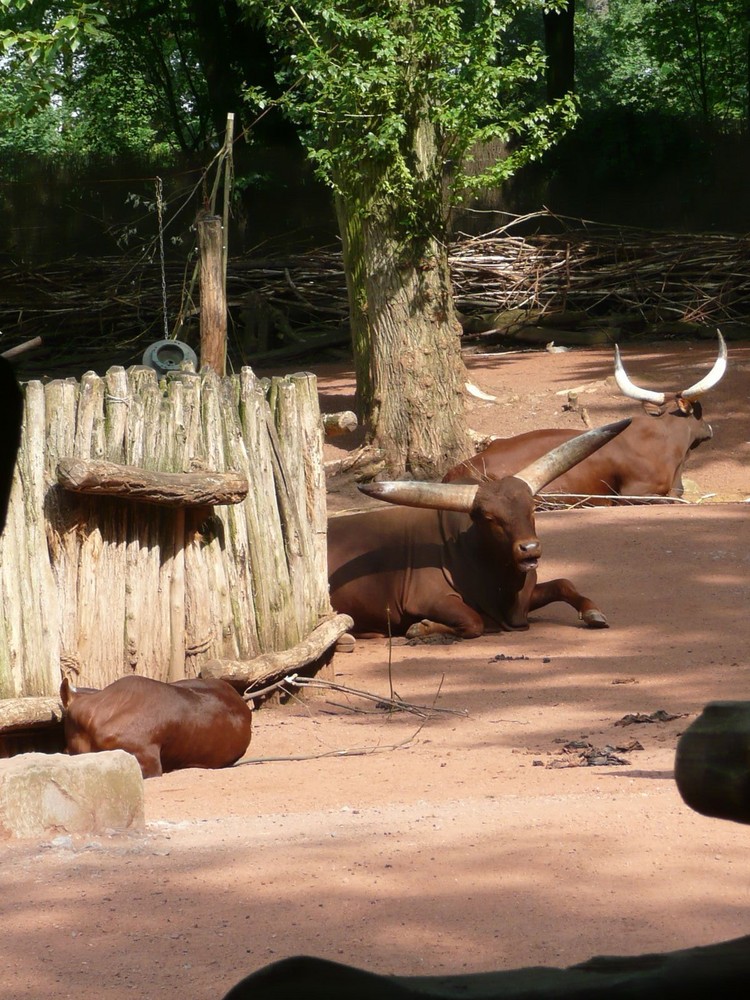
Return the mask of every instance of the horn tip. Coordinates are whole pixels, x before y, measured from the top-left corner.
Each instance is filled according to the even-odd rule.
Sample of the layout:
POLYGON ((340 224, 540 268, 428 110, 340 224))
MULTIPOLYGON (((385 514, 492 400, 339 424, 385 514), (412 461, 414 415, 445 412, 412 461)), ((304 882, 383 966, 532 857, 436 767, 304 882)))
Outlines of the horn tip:
POLYGON ((358 491, 368 496, 375 496, 378 492, 378 488, 382 486, 382 484, 376 483, 359 483, 356 484, 358 491))
POLYGON ((365 495, 371 497, 380 499, 389 495, 399 484, 392 482, 379 482, 361 483, 357 484, 357 489, 365 495))
POLYGON ((610 433, 617 434, 626 429, 632 422, 632 417, 628 417, 605 425, 605 427, 610 433))

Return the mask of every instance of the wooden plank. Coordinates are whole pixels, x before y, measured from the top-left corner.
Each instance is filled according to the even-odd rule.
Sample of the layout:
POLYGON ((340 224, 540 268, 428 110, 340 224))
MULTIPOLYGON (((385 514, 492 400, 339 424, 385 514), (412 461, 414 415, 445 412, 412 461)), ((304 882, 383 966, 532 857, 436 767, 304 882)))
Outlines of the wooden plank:
POLYGON ((103 461, 90 461, 64 457, 58 462, 57 481, 65 489, 79 493, 113 496, 133 502, 157 504, 171 507, 208 506, 240 503, 247 494, 248 484, 245 477, 233 472, 204 472, 182 473, 159 472, 103 461))

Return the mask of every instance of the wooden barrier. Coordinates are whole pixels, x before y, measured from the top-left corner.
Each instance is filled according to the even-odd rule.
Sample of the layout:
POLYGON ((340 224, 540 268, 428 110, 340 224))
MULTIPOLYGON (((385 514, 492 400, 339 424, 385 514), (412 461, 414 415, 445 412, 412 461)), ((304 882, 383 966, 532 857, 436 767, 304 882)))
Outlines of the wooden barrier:
POLYGON ((56 696, 63 668, 78 684, 101 687, 130 671, 167 681, 197 674, 203 662, 218 659, 242 661, 298 646, 331 613, 327 582, 325 485, 322 457, 323 430, 314 375, 303 373, 261 382, 249 368, 224 379, 209 371, 198 376, 182 373, 159 382, 153 370, 111 368, 103 377, 88 372, 80 380, 32 381, 25 387, 25 417, 6 530, 0 541, 0 698, 56 696), (154 495, 130 500, 134 484, 154 495), (96 496, 79 490, 82 480, 98 490, 96 496))

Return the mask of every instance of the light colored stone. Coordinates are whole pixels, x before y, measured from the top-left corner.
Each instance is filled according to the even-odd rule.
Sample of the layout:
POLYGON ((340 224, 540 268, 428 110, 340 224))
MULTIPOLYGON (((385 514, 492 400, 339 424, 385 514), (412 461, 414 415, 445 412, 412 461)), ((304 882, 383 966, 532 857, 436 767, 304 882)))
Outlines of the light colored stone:
POLYGON ((77 755, 30 753, 0 761, 0 837, 32 837, 64 833, 87 833, 136 829, 144 827, 144 790, 141 769, 135 757, 123 750, 77 755))

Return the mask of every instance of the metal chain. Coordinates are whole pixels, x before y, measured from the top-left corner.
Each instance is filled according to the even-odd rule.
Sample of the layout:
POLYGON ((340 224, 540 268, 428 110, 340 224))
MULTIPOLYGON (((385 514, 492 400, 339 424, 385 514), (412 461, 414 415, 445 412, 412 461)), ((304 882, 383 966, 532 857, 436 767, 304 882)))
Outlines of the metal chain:
POLYGON ((163 234, 163 207, 162 180, 157 175, 156 180, 156 202, 157 210, 161 273, 163 318, 164 330, 164 339, 169 339, 165 263, 164 243, 163 234))

